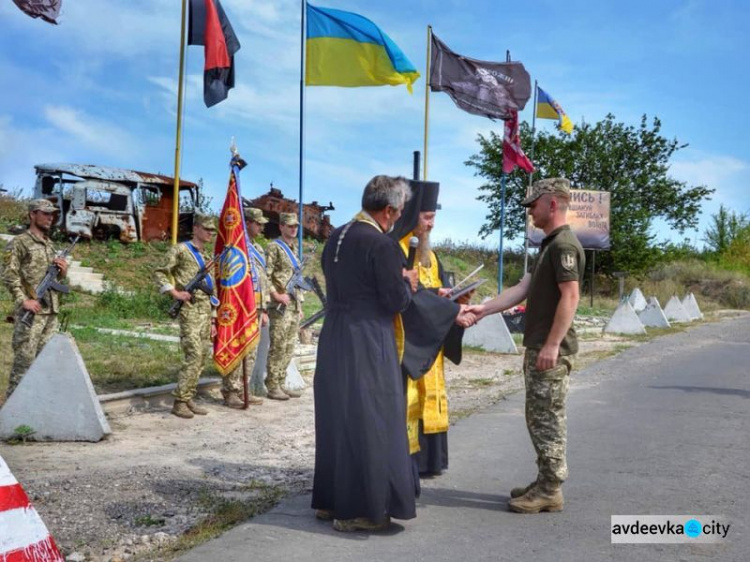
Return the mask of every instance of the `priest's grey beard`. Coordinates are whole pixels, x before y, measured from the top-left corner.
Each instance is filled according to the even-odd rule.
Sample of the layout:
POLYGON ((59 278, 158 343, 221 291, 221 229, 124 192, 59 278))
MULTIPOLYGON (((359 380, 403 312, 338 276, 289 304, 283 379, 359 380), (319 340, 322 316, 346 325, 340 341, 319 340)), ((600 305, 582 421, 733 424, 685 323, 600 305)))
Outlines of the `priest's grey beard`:
POLYGON ((419 243, 417 247, 417 256, 419 264, 424 267, 427 268, 431 267, 431 245, 429 236, 429 232, 425 232, 419 235, 419 243))

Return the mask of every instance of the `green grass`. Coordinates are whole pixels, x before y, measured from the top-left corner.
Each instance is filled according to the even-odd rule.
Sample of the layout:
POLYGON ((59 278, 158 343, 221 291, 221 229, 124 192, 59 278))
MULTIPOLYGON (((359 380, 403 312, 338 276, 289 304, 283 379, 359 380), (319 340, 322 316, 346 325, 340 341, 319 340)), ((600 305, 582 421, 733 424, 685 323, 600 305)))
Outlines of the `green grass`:
POLYGON ((258 484, 252 484, 247 487, 247 491, 253 491, 252 497, 245 499, 229 499, 217 493, 205 490, 200 495, 199 502, 209 513, 205 518, 185 533, 175 542, 164 548, 142 554, 133 559, 136 561, 157 560, 171 560, 183 553, 218 536, 227 530, 259 514, 267 512, 286 496, 284 491, 281 487, 258 484))
MULTIPOLYGON (((176 382, 182 359, 182 353, 178 343, 166 342, 137 337, 122 336, 99 332, 93 327, 80 328, 72 326, 70 330, 75 339, 93 383, 98 393, 111 393, 130 389, 161 385, 176 382)), ((219 376, 213 364, 209 359, 204 369, 203 376, 219 376)))

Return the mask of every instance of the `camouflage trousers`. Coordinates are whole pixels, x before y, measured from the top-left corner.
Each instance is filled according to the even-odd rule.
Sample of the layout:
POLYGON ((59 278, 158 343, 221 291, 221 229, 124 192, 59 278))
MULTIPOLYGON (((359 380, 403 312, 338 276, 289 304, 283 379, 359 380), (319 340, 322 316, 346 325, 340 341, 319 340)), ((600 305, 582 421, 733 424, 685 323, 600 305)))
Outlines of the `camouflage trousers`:
MULTIPOLYGON (((242 378, 243 372, 243 365, 248 381, 248 390, 250 393, 250 383, 255 364, 259 346, 257 344, 254 349, 246 355, 243 361, 230 373, 223 377, 222 386, 222 391, 239 394, 240 398, 244 395, 244 391, 242 378)), ((259 334, 258 340, 261 338, 259 334)))
POLYGON ((205 365, 206 359, 210 356, 211 344, 210 336, 211 328, 210 320, 211 308, 208 302, 199 302, 192 305, 185 304, 182 308, 179 315, 180 335, 180 345, 184 356, 178 377, 177 386, 173 394, 176 400, 187 401, 193 398, 196 394, 198 381, 205 365))
POLYGON ((524 370, 526 393, 525 413, 527 426, 533 446, 537 454, 538 476, 540 481, 556 484, 562 483, 567 479, 568 473, 566 458, 567 430, 566 403, 570 374, 574 364, 575 355, 560 357, 556 366, 546 371, 538 371, 535 366, 539 350, 527 350, 524 359, 524 370))
POLYGON ((37 356, 58 329, 58 321, 57 314, 38 314, 34 316, 30 327, 20 321, 21 313, 17 313, 15 319, 12 346, 14 358, 10 374, 6 397, 11 395, 37 356))
POLYGON ((270 345, 267 364, 266 386, 268 390, 283 388, 286 377, 286 371, 292 359, 299 329, 299 312, 288 306, 283 315, 273 308, 269 312, 270 323, 269 327, 270 345))

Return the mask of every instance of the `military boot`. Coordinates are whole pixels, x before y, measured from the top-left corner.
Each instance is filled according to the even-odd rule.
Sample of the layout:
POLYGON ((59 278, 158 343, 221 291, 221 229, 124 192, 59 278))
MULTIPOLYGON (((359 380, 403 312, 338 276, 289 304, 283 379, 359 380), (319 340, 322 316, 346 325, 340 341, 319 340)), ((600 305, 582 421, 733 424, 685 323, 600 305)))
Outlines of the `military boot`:
POLYGON ((244 403, 242 399, 234 392, 226 391, 222 390, 222 394, 224 399, 223 404, 229 408, 238 409, 243 409, 244 403))
POLYGON ((530 491, 533 487, 537 485, 537 479, 535 481, 524 487, 515 487, 511 490, 510 494, 511 498, 515 498, 520 497, 530 491))
POLYGON ((186 402, 182 401, 175 400, 173 406, 171 413, 176 416, 181 418, 188 419, 195 417, 193 413, 187 406, 186 402))
POLYGON ((508 504, 510 510, 516 512, 530 514, 538 513, 543 511, 554 512, 558 512, 563 510, 564 501, 562 492, 559 484, 553 484, 540 483, 532 487, 528 492, 521 496, 510 500, 508 504))
POLYGON ((289 400, 289 396, 279 388, 268 388, 267 398, 274 400, 280 400, 282 401, 289 400))
POLYGON ((301 392, 299 391, 286 388, 284 388, 281 390, 291 398, 297 398, 301 397, 301 392))
POLYGON ((186 402, 187 406, 191 412, 197 415, 207 415, 209 410, 197 404, 191 399, 186 402))

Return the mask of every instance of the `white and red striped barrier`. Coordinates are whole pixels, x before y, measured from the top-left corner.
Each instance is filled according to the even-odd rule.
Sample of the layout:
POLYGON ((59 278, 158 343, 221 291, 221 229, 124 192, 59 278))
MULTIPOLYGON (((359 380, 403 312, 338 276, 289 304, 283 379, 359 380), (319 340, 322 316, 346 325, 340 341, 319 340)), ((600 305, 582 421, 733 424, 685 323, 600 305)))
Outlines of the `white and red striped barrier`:
POLYGON ((0 562, 65 562, 41 518, 31 504, 24 490, 12 474, 4 460, 0 456, 0 562))

